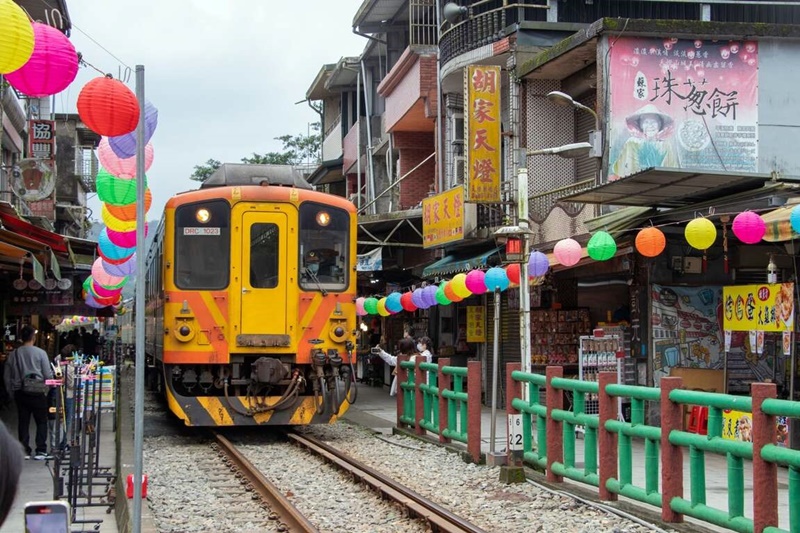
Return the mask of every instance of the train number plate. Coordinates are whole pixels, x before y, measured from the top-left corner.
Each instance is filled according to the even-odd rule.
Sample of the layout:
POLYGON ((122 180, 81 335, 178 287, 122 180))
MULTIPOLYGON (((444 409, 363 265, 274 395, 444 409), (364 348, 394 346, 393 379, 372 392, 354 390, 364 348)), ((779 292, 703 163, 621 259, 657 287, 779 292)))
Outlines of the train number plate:
POLYGON ((220 227, 183 227, 183 235, 188 236, 220 236, 220 227))

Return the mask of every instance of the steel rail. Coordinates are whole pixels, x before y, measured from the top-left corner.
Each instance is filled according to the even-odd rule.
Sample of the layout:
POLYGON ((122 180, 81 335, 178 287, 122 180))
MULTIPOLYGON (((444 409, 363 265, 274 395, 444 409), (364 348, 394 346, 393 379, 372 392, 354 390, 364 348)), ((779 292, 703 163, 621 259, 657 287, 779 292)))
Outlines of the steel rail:
POLYGON ((221 455, 226 456, 232 470, 237 469, 249 482, 248 490, 251 486, 275 514, 275 519, 281 522, 283 527, 278 530, 296 533, 319 533, 318 529, 311 523, 296 508, 281 492, 278 488, 267 479, 247 458, 243 456, 229 440, 215 432, 212 432, 221 455))
POLYGON ((350 475, 368 485, 380 494, 398 503, 406 509, 412 517, 426 520, 433 532, 444 533, 486 533, 486 531, 474 525, 437 504, 379 472, 326 444, 316 439, 290 432, 286 435, 296 443, 321 457, 350 475))

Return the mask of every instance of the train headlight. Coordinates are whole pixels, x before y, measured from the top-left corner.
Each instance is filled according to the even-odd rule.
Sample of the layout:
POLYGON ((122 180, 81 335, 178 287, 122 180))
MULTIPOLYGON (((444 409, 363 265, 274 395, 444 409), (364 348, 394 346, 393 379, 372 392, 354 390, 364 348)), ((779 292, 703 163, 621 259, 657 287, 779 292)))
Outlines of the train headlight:
POLYGON ((196 212, 196 220, 200 223, 205 224, 209 222, 211 218, 211 212, 206 208, 199 208, 196 212))
POLYGON ((330 214, 326 211, 319 211, 316 216, 316 220, 319 225, 325 227, 329 225, 331 220, 330 214))
POLYGON ((344 342, 347 336, 348 332, 345 324, 339 324, 337 323, 332 325, 329 331, 329 335, 331 339, 335 342, 339 343, 344 342))
POLYGON ((181 342, 188 342, 192 340, 195 334, 194 328, 186 322, 179 322, 173 330, 176 339, 181 342))

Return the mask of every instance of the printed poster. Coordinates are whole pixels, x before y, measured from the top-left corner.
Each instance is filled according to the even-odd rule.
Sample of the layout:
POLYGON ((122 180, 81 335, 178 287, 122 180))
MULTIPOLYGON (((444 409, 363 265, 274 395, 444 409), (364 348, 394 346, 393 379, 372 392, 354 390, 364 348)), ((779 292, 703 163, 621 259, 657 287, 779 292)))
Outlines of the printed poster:
POLYGON ((485 306, 467 306, 467 330, 466 332, 467 342, 486 342, 486 329, 485 306))
POLYGON ((659 385, 661 377, 668 376, 672 367, 712 368, 717 369, 722 368, 724 340, 722 326, 722 291, 720 286, 677 287, 652 284, 651 289, 651 324, 654 364, 654 376, 655 386, 659 385))
POLYGON ((774 332, 794 330, 794 283, 782 283, 780 284, 764 284, 729 286, 724 287, 724 320, 725 328, 735 331, 761 331, 763 340, 763 331, 774 332))
MULTIPOLYGON (((752 442, 752 427, 753 425, 751 413, 729 410, 723 410, 722 415, 723 420, 722 433, 722 438, 730 440, 735 440, 745 442, 752 442)), ((782 447, 787 447, 789 438, 789 423, 787 417, 775 417, 776 425, 776 445, 782 447)))
POLYGON ((613 41, 610 63, 609 180, 625 177, 649 168, 658 167, 734 172, 756 172, 758 157, 757 121, 758 83, 758 44, 754 41, 729 41, 681 40, 674 38, 622 37, 613 41))

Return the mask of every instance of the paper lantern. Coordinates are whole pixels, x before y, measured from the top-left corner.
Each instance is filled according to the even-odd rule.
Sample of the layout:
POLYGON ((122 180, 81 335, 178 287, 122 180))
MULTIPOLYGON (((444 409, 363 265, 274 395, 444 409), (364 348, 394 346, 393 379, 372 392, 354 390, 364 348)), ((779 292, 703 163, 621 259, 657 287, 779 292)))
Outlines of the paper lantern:
POLYGON ((450 302, 459 302, 463 300, 463 299, 455 293, 452 287, 452 282, 444 283, 444 294, 450 302))
MULTIPOLYGON (((135 131, 126 134, 109 138, 109 145, 116 155, 121 158, 129 158, 134 156, 136 152, 136 144, 137 140, 135 131)), ((144 143, 149 142, 157 126, 158 112, 156 108, 149 101, 145 101, 144 121, 145 127, 144 143)))
MULTIPOLYGON (((135 221, 136 217, 137 205, 135 203, 131 204, 118 206, 119 205, 104 204, 106 211, 115 218, 121 221, 135 221)), ((152 194, 149 188, 145 188, 145 214, 149 211, 152 203, 152 194)), ((114 229, 118 231, 125 231, 123 230, 114 229)))
MULTIPOLYGON (((136 238, 137 230, 132 230, 123 232, 119 232, 107 227, 106 230, 110 241, 116 245, 123 248, 131 248, 136 246, 136 238)), ((148 225, 144 225, 144 232, 146 238, 148 231, 148 225)))
POLYGON ((472 295, 472 291, 470 291, 466 284, 467 274, 463 273, 456 274, 451 280, 450 283, 452 287, 454 292, 462 299, 467 298, 472 295))
POLYGON ((516 263, 510 263, 505 268, 506 274, 510 282, 515 285, 519 285, 521 277, 520 265, 516 263))
POLYGON ((553 252, 556 259, 561 265, 568 267, 575 265, 580 261, 582 253, 581 245, 573 239, 568 238, 560 240, 555 246, 553 252))
POLYGON ((424 301, 428 308, 438 304, 437 303, 436 295, 438 288, 436 285, 429 285, 424 288, 423 295, 424 301))
POLYGON ((135 252, 132 256, 123 262, 118 264, 111 263, 102 258, 102 262, 103 270, 111 276, 122 277, 127 277, 136 273, 136 256, 135 252))
POLYGON ((452 303, 447 297, 444 292, 445 286, 445 282, 442 282, 438 287, 435 293, 436 302, 440 305, 446 306, 452 303))
POLYGON ((136 97, 121 81, 108 77, 98 77, 87 83, 79 93, 77 101, 77 110, 82 121, 93 131, 100 135, 112 137, 132 132, 138 125, 140 110, 136 97))
POLYGON ((93 279, 95 284, 98 284, 108 289, 118 288, 127 281, 127 277, 119 277, 108 274, 104 269, 102 265, 102 258, 97 258, 94 262, 91 270, 93 279))
MULTIPOLYGON (((116 177, 122 179, 135 179, 137 175, 136 155, 126 158, 121 158, 110 148, 108 137, 102 137, 97 150, 98 159, 100 164, 107 172, 116 177)), ((144 169, 146 173, 151 166, 154 158, 154 152, 152 144, 148 143, 145 147, 145 162, 144 169)))
POLYGON ((766 231, 766 225, 761 216, 751 211, 744 211, 736 216, 733 221, 732 230, 735 236, 742 242, 746 244, 755 244, 761 241, 766 231))
POLYGON ((496 290, 505 291, 509 285, 509 279, 504 269, 499 267, 492 267, 485 273, 484 280, 484 284, 487 290, 492 292, 496 290))
MULTIPOLYGON (((108 306, 100 303, 91 294, 87 294, 84 299, 84 302, 87 306, 100 309, 106 307, 108 306)), ((70 324, 74 326, 74 323, 70 324)))
POLYGON ((418 308, 425 309, 426 305, 422 294, 424 289, 418 288, 412 292, 411 299, 413 304, 418 308))
POLYGON ((356 308, 356 312, 357 316, 364 316, 368 314, 364 308, 364 304, 365 298, 363 297, 358 297, 355 302, 356 308))
POLYGON ((466 277, 465 283, 468 290, 474 294, 484 294, 487 290, 485 283, 485 273, 481 270, 476 269, 469 272, 466 277))
POLYGON ((717 234, 716 228, 712 222, 705 218, 700 217, 691 221, 686 225, 685 232, 685 237, 689 245, 698 250, 705 250, 713 245, 717 234))
POLYGON ((530 277, 540 277, 545 275, 549 269, 549 261, 546 255, 539 251, 535 251, 530 254, 528 265, 528 272, 530 277))
POLYGON ((98 305, 98 307, 105 307, 115 305, 121 301, 121 294, 116 295, 118 296, 108 298, 104 298, 94 295, 90 291, 87 295, 86 299, 88 300, 90 295, 98 305))
MULTIPOLYGON (((114 205, 127 205, 135 203, 137 199, 137 181, 130 179, 122 179, 114 177, 103 168, 98 173, 95 180, 97 193, 98 198, 103 202, 114 205)), ((145 188, 148 184, 145 180, 145 188)))
POLYGON ((119 263, 130 258, 135 251, 135 248, 124 248, 116 245, 108 238, 107 228, 103 228, 98 238, 98 249, 101 256, 110 262, 119 263))
POLYGON ((418 306, 414 303, 412 298, 414 294, 411 292, 407 292, 402 294, 401 299, 401 304, 404 310, 408 312, 413 312, 417 310, 418 306))
POLYGON ((45 24, 33 22, 34 42, 33 52, 28 61, 18 69, 5 75, 5 79, 16 89, 20 92, 31 97, 44 97, 59 93, 68 87, 76 77, 78 69, 78 57, 74 47, 67 37, 57 29, 45 24))
POLYGON ((364 299, 364 308, 367 313, 371 315, 377 315, 378 313, 377 307, 378 301, 375 297, 369 297, 364 299))
POLYGON ((122 290, 122 286, 116 287, 106 287, 100 284, 96 280, 92 282, 90 287, 91 293, 97 297, 102 298, 113 298, 120 294, 122 290))
POLYGON ((28 17, 18 4, 11 0, 0 0, 0 74, 6 74, 22 67, 30 58, 34 50, 34 29, 28 17))
POLYGON ((399 312, 403 310, 401 299, 402 295, 398 292, 393 292, 386 297, 386 307, 388 311, 394 314, 399 312))
POLYGON ((793 208, 790 213, 790 223, 792 230, 796 233, 800 233, 800 204, 799 204, 793 208))
POLYGON ((655 257, 662 253, 666 246, 666 240, 663 232, 659 229, 655 227, 648 227, 639 231, 635 240, 635 245, 638 252, 646 257, 655 257))
POLYGON ((387 298, 383 297, 378 300, 377 305, 377 311, 380 316, 384 317, 389 316, 392 314, 386 307, 386 299, 387 298))
POLYGON ((587 244, 587 252, 590 258, 597 261, 607 261, 616 255, 617 247, 615 240, 608 232, 602 231, 598 231, 592 236, 587 244))

